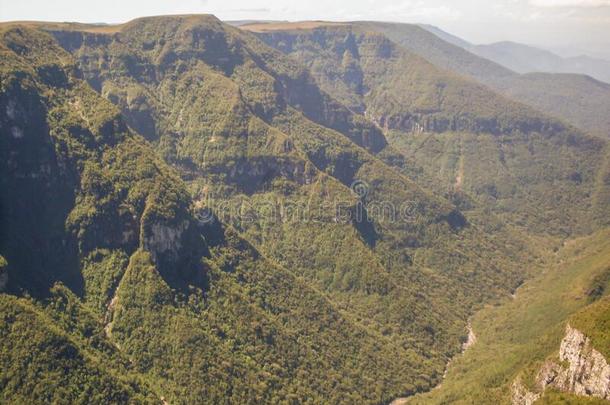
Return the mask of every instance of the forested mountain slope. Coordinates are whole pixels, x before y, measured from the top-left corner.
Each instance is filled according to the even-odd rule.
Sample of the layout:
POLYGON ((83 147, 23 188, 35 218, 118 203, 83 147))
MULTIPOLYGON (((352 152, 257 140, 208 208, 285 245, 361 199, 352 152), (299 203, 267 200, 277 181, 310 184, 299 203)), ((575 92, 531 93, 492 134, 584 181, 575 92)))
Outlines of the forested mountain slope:
POLYGON ((526 404, 526 392, 531 400, 538 398, 537 404, 571 403, 576 404, 604 404, 608 402, 610 383, 607 376, 610 371, 610 335, 608 325, 610 318, 610 238, 608 230, 586 238, 578 239, 564 245, 558 252, 554 263, 544 272, 518 289, 514 298, 498 306, 488 306, 473 318, 472 325, 477 338, 475 344, 453 361, 441 387, 429 393, 412 398, 408 403, 418 404, 475 403, 486 404, 509 403, 516 405, 526 404), (562 381, 562 370, 568 370, 569 384, 562 381))
POLYGON ((512 290, 526 274, 519 263, 535 260, 536 249, 530 249, 508 230, 493 238, 470 225, 452 203, 425 190, 369 153, 388 148, 380 130, 319 90, 308 72, 255 39, 206 16, 143 19, 101 32, 73 26, 50 29, 52 36, 33 26, 8 26, 2 30, 2 208, 1 253, 8 263, 8 282, 4 308, 22 308, 3 319, 3 350, 10 354, 3 366, 3 399, 42 402, 62 397, 75 402, 87 394, 155 402, 277 401, 305 398, 376 403, 429 388, 439 381, 445 362, 459 347, 467 316, 478 303, 512 290), (58 338, 58 348, 35 355, 46 369, 35 371, 25 357, 32 349, 14 343, 29 340, 47 348, 49 330, 58 338), (49 378, 70 361, 66 392, 62 387, 31 390, 34 374, 49 378), (395 219, 369 209, 376 201, 408 204, 408 215, 395 219), (307 217, 283 217, 285 211, 265 211, 276 206, 301 209, 307 217), (355 179, 369 184, 362 194, 349 188, 355 179), (108 365, 115 358, 125 359, 124 364, 108 365))
POLYGON ((421 57, 394 43, 388 37, 356 24, 329 24, 321 23, 311 28, 302 29, 299 23, 293 25, 287 24, 268 24, 250 25, 242 28, 255 32, 270 45, 304 63, 312 72, 325 90, 355 111, 363 113, 372 118, 380 127, 411 132, 422 131, 441 132, 454 131, 485 132, 497 134, 515 131, 540 131, 544 128, 559 129, 561 124, 545 118, 535 111, 505 98, 474 82, 465 80, 459 76, 437 68, 421 57))
MULTIPOLYGON (((8 263, 8 291, 22 298, 3 295, 2 352, 3 400, 8 401, 122 401, 178 402, 261 401, 322 396, 372 401, 394 391, 409 391, 405 384, 427 384, 403 366, 406 358, 420 356, 412 349, 381 341, 379 335, 342 310, 310 284, 264 258, 228 226, 195 218, 192 199, 175 171, 162 162, 144 139, 130 132, 117 110, 81 80, 69 55, 56 45, 49 35, 22 27, 2 31, 2 136, 2 188, 2 253, 8 263), (380 392, 356 390, 365 385, 361 377, 380 382, 380 392), (52 385, 37 385, 46 380, 54 380, 52 385), (56 379, 66 366, 69 372, 56 379), (28 360, 32 352, 38 363, 28 360)), ((414 364, 432 368, 419 359, 414 364)))
POLYGON ((608 169, 607 143, 543 115, 525 105, 511 101, 472 81, 435 67, 422 58, 402 48, 380 34, 360 25, 326 25, 305 29, 284 24, 260 24, 245 27, 254 31, 266 42, 307 65, 325 90, 357 111, 362 111, 383 129, 390 144, 402 153, 413 166, 404 169, 412 177, 452 199, 464 209, 472 208, 473 201, 479 208, 493 211, 505 220, 534 232, 566 235, 585 232, 607 222, 607 181, 608 169))
MULTIPOLYGON (((317 70, 266 45, 253 34, 222 23, 213 16, 192 15, 142 18, 117 26, 90 26, 81 24, 11 23, 0 26, 0 203, 2 275, 2 401, 67 402, 267 403, 288 402, 379 403, 428 390, 440 382, 447 361, 460 350, 469 316, 484 304, 505 296, 546 265, 549 248, 565 236, 602 228, 610 197, 604 143, 454 75, 447 76, 421 59, 396 91, 372 80, 378 91, 369 98, 344 82, 336 89, 325 83, 317 70), (436 136, 456 134, 504 139, 517 162, 524 160, 523 141, 559 159, 546 176, 530 181, 533 172, 551 164, 545 159, 524 174, 523 190, 537 205, 547 191, 552 223, 538 211, 519 224, 512 213, 504 224, 473 191, 438 192, 444 187, 424 159, 411 159, 400 139, 421 122, 436 136), (460 93, 487 100, 460 107, 460 93), (409 85, 421 92, 395 99, 409 85), (59 383, 42 387, 35 381, 54 381, 59 383), (390 117, 381 128, 379 115, 390 117), (582 204, 563 214, 569 204, 582 204), (446 82, 446 95, 437 85, 446 82), (420 68, 432 69, 428 78, 420 68)), ((369 46, 369 66, 348 58, 347 69, 360 68, 367 81, 375 64, 381 81, 412 56, 381 36, 361 36, 369 46)))
POLYGON ((610 85, 583 75, 552 73, 530 73, 521 75, 495 63, 474 54, 460 47, 448 42, 416 25, 384 23, 358 23, 372 30, 378 31, 405 48, 423 57, 438 67, 472 78, 513 99, 530 105, 543 112, 557 117, 595 135, 605 138, 610 137, 610 85))

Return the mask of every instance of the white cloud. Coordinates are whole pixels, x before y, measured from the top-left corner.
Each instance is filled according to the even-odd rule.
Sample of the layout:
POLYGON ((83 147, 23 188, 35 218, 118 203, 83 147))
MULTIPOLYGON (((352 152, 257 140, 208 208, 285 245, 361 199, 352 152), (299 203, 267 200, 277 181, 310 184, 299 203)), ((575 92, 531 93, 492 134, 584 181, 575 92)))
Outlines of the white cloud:
POLYGON ((591 7, 595 7, 610 6, 610 0, 529 0, 530 4, 537 7, 584 7, 582 8, 591 7))

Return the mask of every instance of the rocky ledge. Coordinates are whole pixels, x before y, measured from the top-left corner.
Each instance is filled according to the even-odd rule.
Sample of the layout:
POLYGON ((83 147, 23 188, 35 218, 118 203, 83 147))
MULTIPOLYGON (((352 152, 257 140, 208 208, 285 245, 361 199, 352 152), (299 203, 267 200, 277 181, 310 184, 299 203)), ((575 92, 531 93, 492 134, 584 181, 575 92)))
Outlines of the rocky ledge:
POLYGON ((548 360, 539 371, 536 378, 536 387, 538 392, 529 392, 518 379, 512 386, 512 404, 517 405, 531 405, 539 398, 547 387, 551 387, 561 391, 578 395, 610 400, 610 365, 603 355, 592 347, 590 339, 578 330, 567 325, 565 335, 560 345, 559 362, 548 360))

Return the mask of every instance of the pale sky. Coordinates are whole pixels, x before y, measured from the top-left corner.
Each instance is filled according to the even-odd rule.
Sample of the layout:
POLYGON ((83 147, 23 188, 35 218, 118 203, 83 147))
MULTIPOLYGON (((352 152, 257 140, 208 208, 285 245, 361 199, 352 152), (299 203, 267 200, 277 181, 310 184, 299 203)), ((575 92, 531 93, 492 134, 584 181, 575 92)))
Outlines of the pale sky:
POLYGON ((377 20, 432 24, 474 43, 487 43, 503 40, 509 40, 555 48, 564 47, 577 47, 610 58, 610 0, 387 0, 206 0, 102 0, 96 1, 74 0, 0 0, 0 21, 23 20, 70 21, 118 23, 142 16, 168 14, 193 13, 211 13, 224 20, 248 19, 301 20, 313 19, 324 20, 377 20))

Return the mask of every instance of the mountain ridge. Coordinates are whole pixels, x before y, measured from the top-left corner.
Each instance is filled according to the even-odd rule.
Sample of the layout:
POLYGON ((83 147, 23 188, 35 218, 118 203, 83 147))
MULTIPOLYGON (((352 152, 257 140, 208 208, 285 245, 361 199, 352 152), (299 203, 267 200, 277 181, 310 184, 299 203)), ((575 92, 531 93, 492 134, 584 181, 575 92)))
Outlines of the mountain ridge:
POLYGON ((512 41, 502 41, 486 44, 473 44, 433 26, 420 24, 421 27, 447 41, 479 56, 497 63, 520 74, 537 72, 585 74, 605 83, 610 83, 610 77, 608 73, 610 66, 610 61, 585 55, 562 57, 551 51, 538 46, 519 43, 512 41))
MULTIPOLYGON (((463 175, 452 193, 444 192, 446 178, 432 175, 428 146, 414 159, 403 142, 422 138, 361 114, 347 100, 359 102, 363 87, 348 85, 343 93, 324 85, 315 70, 262 42, 259 37, 223 23, 213 16, 144 17, 111 29, 92 32, 88 27, 0 25, 0 140, 1 254, 8 264, 8 293, 2 295, 2 350, 12 354, 2 366, 4 400, 78 401, 83 395, 155 403, 318 401, 379 403, 429 390, 441 381, 446 362, 460 350, 469 316, 486 303, 497 301, 545 266, 552 248, 563 239, 605 226, 588 208, 607 210, 605 143, 523 107, 538 126, 510 128, 521 116, 509 111, 503 132, 492 133, 466 125, 455 131, 428 132, 438 124, 429 124, 421 136, 438 137, 437 142, 458 139, 477 153, 500 139, 511 176, 526 178, 518 186, 535 197, 527 210, 544 199, 550 183, 557 189, 548 200, 553 221, 548 232, 535 222, 547 219, 535 209, 520 224, 511 214, 494 213, 471 185, 470 161, 464 159, 463 175), (46 378, 69 364, 62 388, 37 389, 26 357, 33 347, 16 342, 35 342, 46 378), (557 214, 580 193, 583 207, 566 215, 557 214), (538 168, 548 166, 549 174, 529 183, 538 168), (520 162, 532 156, 541 161, 533 170, 520 162), (554 166, 543 157, 546 153, 561 160, 554 166), (116 368, 103 365, 119 358, 116 368), (89 355, 100 363, 81 361, 89 355), (35 249, 40 240, 49 244, 35 249)), ((359 66, 369 79, 375 65, 391 72, 410 56, 379 35, 343 38, 351 51, 337 59, 351 84, 359 66), (369 55, 368 67, 349 55, 369 55)), ((453 101, 448 105, 423 97, 414 101, 421 114, 462 113, 453 101)), ((474 94, 504 99, 471 82, 474 94)), ((375 108, 390 113, 381 91, 375 108)))
MULTIPOLYGON (((538 164, 545 165, 551 178, 569 177, 570 173, 560 174, 565 167, 551 175, 549 171, 559 158, 555 152, 564 144, 574 151, 583 147, 577 160, 586 166, 593 163, 592 156, 597 154, 595 168, 591 168, 589 181, 594 193, 601 189, 595 185, 595 172, 604 170, 606 142, 585 134, 556 120, 540 115, 535 110, 496 94, 484 86, 441 69, 435 69, 429 62, 405 50, 366 25, 321 26, 309 29, 286 29, 285 23, 279 26, 265 25, 265 30, 255 33, 268 43, 308 66, 324 90, 341 100, 354 111, 362 111, 382 128, 391 147, 407 157, 414 167, 400 167, 430 188, 438 187, 438 170, 436 166, 430 170, 434 178, 427 178, 425 167, 429 164, 435 165, 439 156, 447 157, 451 164, 438 191, 452 196, 457 191, 484 198, 479 202, 501 215, 511 212, 520 216, 519 212, 531 204, 547 207, 546 214, 563 216, 563 210, 555 211, 547 205, 549 200, 565 198, 567 194, 555 188, 558 197, 549 198, 548 190, 532 192, 531 185, 540 180, 541 169, 533 169, 538 164), (462 156, 469 144, 473 150, 472 160, 464 162, 462 156), (482 169, 482 173, 469 173, 464 180, 464 165, 476 171, 482 169), (498 181, 490 181, 491 173, 499 173, 498 181), (516 157, 514 168, 507 160, 508 156, 516 157), (497 163, 483 169, 480 164, 493 161, 497 163), (553 154, 555 163, 542 163, 553 154), (532 142, 539 143, 540 150, 536 152, 532 142), (498 203, 506 197, 514 202, 498 203), (527 148, 529 156, 524 157, 522 148, 527 148), (479 158, 484 149, 485 160, 479 158), (529 177, 529 186, 523 179, 529 177), (530 190, 518 191, 524 186, 530 190), (509 130, 502 133, 503 126, 509 130)), ((540 226, 547 229, 556 220, 549 217, 540 226)), ((570 152, 564 157, 573 164, 575 157, 570 152)), ((574 202, 574 206, 582 206, 589 216, 584 204, 574 202)), ((460 193, 457 198, 470 198, 460 193)), ((525 221, 521 217, 516 223, 525 221)))
POLYGON ((458 46, 444 40, 435 34, 415 25, 394 23, 369 23, 372 29, 376 29, 383 33, 400 45, 424 57, 437 66, 469 77, 513 99, 532 106, 542 112, 562 119, 594 135, 607 138, 610 131, 610 127, 606 119, 609 115, 610 97, 607 83, 591 80, 584 76, 563 74, 545 74, 541 73, 520 75, 496 63, 478 56, 458 46))

